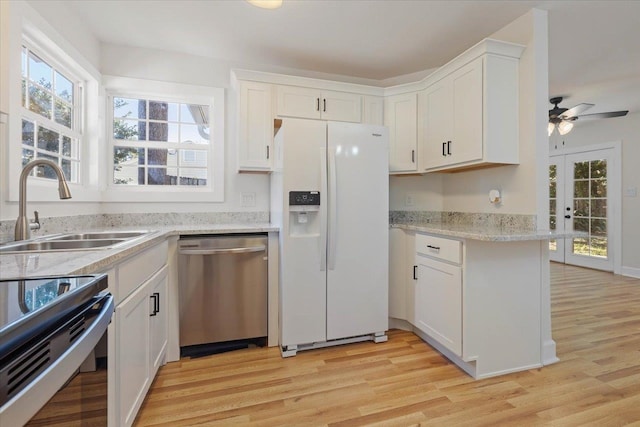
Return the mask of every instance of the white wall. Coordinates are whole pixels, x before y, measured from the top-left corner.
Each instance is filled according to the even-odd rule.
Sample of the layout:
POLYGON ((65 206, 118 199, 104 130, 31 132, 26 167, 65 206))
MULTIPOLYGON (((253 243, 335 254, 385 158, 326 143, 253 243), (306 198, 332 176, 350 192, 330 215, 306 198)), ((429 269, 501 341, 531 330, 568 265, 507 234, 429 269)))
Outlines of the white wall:
POLYGON ((561 136, 555 131, 550 140, 551 152, 555 149, 572 148, 615 141, 622 141, 622 274, 626 274, 640 277, 640 195, 626 197, 627 189, 640 191, 640 169, 638 165, 640 158, 640 112, 632 112, 624 117, 600 120, 581 123, 577 122, 571 132, 565 136, 561 136))

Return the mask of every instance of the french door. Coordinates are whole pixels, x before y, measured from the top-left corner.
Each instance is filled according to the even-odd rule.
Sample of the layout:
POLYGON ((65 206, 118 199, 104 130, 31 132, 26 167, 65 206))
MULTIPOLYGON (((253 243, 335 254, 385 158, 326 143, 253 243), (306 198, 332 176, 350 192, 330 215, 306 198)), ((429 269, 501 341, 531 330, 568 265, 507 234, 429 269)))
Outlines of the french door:
POLYGON ((613 218, 614 194, 611 190, 615 175, 612 171, 614 167, 614 149, 609 148, 590 151, 551 156, 549 165, 550 229, 561 231, 578 231, 586 233, 585 237, 550 240, 550 260, 559 262, 609 271, 614 269, 612 248, 613 230, 612 224, 613 218))

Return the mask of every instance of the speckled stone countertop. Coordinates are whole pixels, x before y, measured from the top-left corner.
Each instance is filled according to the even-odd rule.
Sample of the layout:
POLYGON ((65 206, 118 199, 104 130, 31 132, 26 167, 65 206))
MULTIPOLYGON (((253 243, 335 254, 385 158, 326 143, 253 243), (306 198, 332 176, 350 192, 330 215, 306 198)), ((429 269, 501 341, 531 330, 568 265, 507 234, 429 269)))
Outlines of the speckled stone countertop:
POLYGON ((536 240, 548 240, 560 238, 581 237, 586 235, 586 233, 572 232, 561 233, 547 230, 534 230, 518 228, 457 224, 450 224, 437 222, 433 223, 425 222, 399 222, 390 224, 392 228, 398 228, 423 232, 446 237, 451 237, 486 241, 501 242, 527 241, 536 240))
POLYGON ((267 223, 233 224, 217 224, 173 225, 154 227, 145 226, 141 227, 96 228, 89 230, 82 230, 82 232, 99 231, 136 230, 148 230, 152 233, 123 245, 108 249, 10 254, 0 254, 0 280, 34 277, 46 277, 95 273, 105 270, 126 258, 140 252, 144 249, 164 241, 167 237, 179 235, 206 235, 236 233, 261 233, 278 231, 279 228, 267 223))

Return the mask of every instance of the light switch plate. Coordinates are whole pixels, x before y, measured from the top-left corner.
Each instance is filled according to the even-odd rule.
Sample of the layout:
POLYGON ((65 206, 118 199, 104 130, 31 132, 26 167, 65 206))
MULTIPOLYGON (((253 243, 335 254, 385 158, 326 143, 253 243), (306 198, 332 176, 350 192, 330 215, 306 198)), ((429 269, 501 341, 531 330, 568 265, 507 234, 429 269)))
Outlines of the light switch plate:
POLYGON ((627 187, 625 192, 625 196, 628 197, 637 197, 637 187, 627 187))
POLYGON ((414 196, 411 194, 409 193, 405 195, 405 206, 413 206, 414 204, 414 196))

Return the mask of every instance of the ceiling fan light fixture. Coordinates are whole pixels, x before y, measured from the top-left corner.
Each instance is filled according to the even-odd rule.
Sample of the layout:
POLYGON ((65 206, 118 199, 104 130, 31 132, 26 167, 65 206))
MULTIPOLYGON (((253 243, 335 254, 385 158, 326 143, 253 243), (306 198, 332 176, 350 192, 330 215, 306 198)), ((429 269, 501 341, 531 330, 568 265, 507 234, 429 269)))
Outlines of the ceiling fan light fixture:
POLYGON ((548 136, 551 136, 555 128, 555 127, 554 123, 549 122, 548 125, 548 136))
POLYGON ((573 127, 574 126, 572 122, 568 121, 562 121, 558 126, 558 131, 561 135, 565 135, 571 131, 573 127))
POLYGON ((283 0, 245 0, 249 3, 255 6, 266 9, 276 9, 282 6, 283 0))

